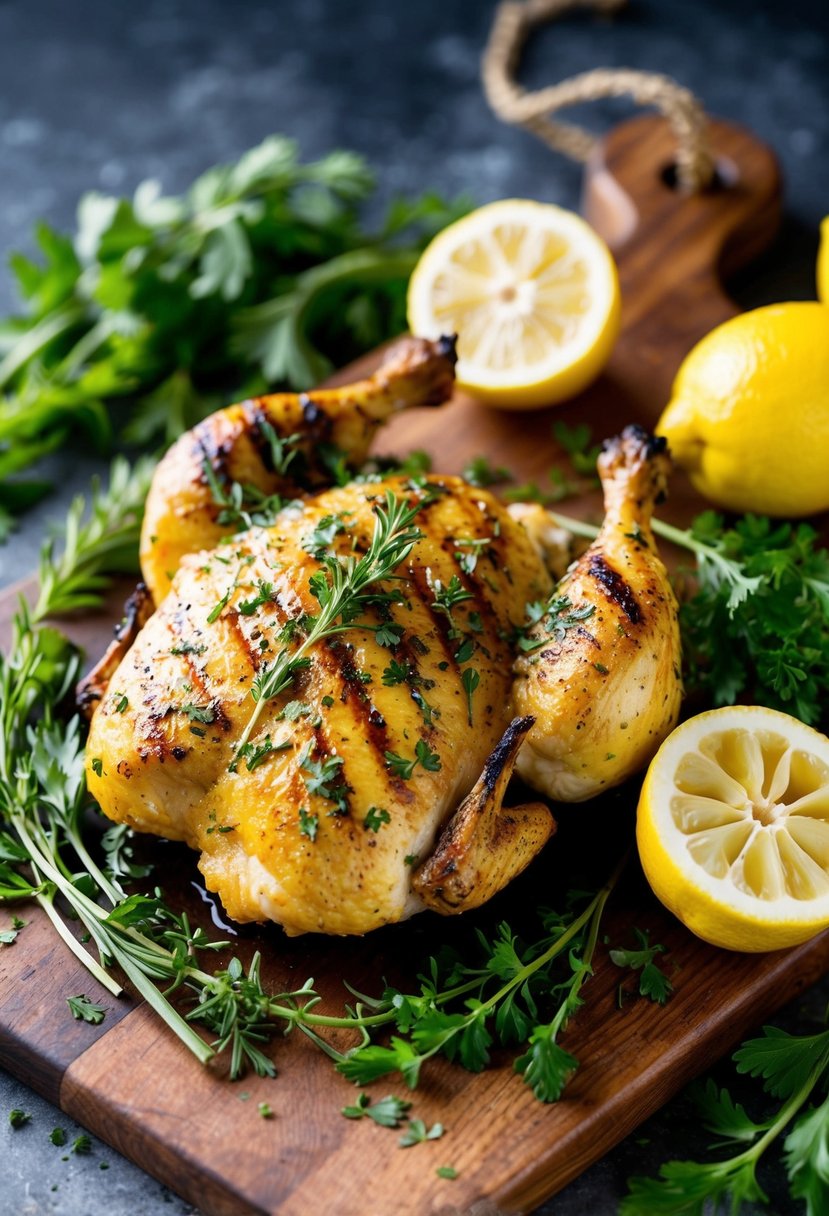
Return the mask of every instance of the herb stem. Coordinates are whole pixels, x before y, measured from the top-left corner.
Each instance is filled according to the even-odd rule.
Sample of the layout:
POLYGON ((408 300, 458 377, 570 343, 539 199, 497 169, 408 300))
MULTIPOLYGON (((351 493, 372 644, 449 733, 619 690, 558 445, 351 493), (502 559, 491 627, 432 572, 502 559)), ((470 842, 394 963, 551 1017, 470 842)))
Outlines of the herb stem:
POLYGON ((36 899, 50 920, 58 934, 67 946, 98 983, 108 990, 115 998, 123 995, 123 989, 89 953, 76 938, 60 916, 54 906, 54 893, 49 895, 39 894, 36 899))

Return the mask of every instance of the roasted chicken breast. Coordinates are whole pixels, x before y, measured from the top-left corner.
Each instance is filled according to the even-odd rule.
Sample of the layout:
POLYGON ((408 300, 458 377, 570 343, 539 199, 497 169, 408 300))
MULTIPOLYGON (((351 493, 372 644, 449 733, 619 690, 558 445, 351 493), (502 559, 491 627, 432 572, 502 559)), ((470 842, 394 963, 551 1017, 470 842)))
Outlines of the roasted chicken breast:
MULTIPOLYGON (((214 551, 185 557, 171 589, 119 666, 92 720, 88 748, 90 789, 109 818, 201 849, 200 869, 233 918, 242 921, 274 919, 291 932, 364 933, 422 907, 411 878, 432 850, 437 834, 478 780, 511 719, 512 637, 523 620, 525 603, 547 596, 552 584, 525 531, 493 496, 456 478, 431 477, 418 484, 396 477, 326 491, 283 513, 275 527, 251 529, 214 551), (298 627, 319 609, 310 581, 323 567, 314 554, 320 544, 344 556, 367 550, 378 508, 387 493, 420 506, 415 522, 422 535, 397 572, 402 602, 381 604, 360 624, 317 645, 287 692, 267 703, 243 755, 236 746, 253 711, 252 681, 298 627)), ((520 869, 549 837, 553 822, 547 809, 536 803, 530 810, 515 811, 493 882, 485 861, 494 833, 483 824, 484 849, 467 868, 468 892, 456 905, 473 906, 476 872, 489 896, 520 869)), ((427 899, 442 882, 423 882, 427 899)))

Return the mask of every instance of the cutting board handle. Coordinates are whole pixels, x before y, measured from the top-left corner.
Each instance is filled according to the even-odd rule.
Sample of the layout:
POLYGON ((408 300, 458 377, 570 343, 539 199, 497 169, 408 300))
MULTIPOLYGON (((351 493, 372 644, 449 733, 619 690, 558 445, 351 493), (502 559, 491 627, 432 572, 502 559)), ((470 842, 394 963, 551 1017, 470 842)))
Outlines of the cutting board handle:
POLYGON ((779 169, 773 152, 747 130, 731 123, 711 120, 708 135, 716 166, 716 180, 709 189, 693 194, 679 190, 675 183, 673 134, 663 119, 642 115, 613 128, 595 151, 586 167, 583 213, 609 244, 618 263, 623 300, 622 333, 607 374, 622 387, 640 421, 652 425, 666 399, 677 367, 694 344, 713 327, 739 311, 723 289, 727 278, 762 252, 772 241, 779 227, 781 186, 779 169))

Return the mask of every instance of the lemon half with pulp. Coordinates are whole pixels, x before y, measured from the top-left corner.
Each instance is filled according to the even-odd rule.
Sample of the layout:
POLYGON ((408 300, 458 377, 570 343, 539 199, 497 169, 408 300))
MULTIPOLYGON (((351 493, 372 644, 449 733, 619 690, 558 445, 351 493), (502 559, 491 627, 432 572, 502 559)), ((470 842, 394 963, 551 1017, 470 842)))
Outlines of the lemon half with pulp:
POLYGON ((643 870, 657 897, 694 933, 717 946, 755 953, 799 944, 829 926, 829 739, 785 713, 761 707, 737 706, 702 713, 679 726, 662 745, 651 764, 642 788, 637 815, 637 841, 643 870))
POLYGON ((452 330, 458 334, 458 385, 489 404, 506 408, 530 408, 554 404, 577 394, 600 373, 610 354, 619 329, 620 301, 616 265, 605 243, 582 218, 556 205, 513 199, 485 205, 443 230, 427 247, 413 272, 408 291, 408 321, 412 332, 431 338, 452 330))

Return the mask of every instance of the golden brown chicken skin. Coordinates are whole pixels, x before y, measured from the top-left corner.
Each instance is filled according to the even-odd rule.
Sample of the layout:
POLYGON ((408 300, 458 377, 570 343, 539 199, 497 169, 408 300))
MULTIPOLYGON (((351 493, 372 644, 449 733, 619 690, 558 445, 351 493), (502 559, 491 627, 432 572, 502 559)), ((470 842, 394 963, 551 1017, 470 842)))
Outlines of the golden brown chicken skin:
POLYGON ((669 461, 664 440, 650 436, 639 427, 627 427, 621 436, 608 441, 599 461, 606 515, 599 535, 556 588, 555 610, 538 622, 529 635, 530 650, 517 658, 514 697, 517 712, 536 719, 516 762, 519 773, 535 789, 558 801, 580 802, 624 780, 646 765, 677 721, 682 694, 680 641, 677 603, 650 527, 654 504, 663 496, 669 461))
POLYGON ((140 551, 143 577, 156 604, 165 597, 184 554, 212 548, 235 529, 232 525, 219 523, 222 513, 213 488, 228 489, 235 482, 270 495, 279 494, 290 500, 331 484, 331 463, 343 457, 349 469, 364 463, 370 444, 379 426, 397 411, 412 406, 439 405, 452 392, 455 358, 453 339, 404 338, 392 347, 377 372, 369 379, 335 389, 320 389, 306 394, 286 393, 263 396, 217 411, 179 439, 159 463, 146 504, 140 551))
MULTIPOLYGON (((528 602, 548 596, 552 583, 526 532, 494 497, 455 478, 429 477, 418 484, 395 477, 326 491, 281 514, 273 528, 254 528, 212 551, 184 557, 171 590, 120 663, 93 718, 87 750, 90 790, 110 819, 190 844, 201 852, 200 869, 233 918, 242 921, 274 919, 290 932, 360 933, 405 917, 424 905, 412 889, 412 875, 430 855, 436 836, 481 775, 511 719, 512 641, 528 602), (322 565, 314 553, 315 529, 337 520, 328 550, 344 555, 365 550, 373 533, 376 506, 387 494, 420 506, 415 523, 423 534, 397 571, 400 600, 383 608, 398 642, 358 625, 317 644, 287 691, 265 705, 242 757, 237 746, 253 711, 252 681, 286 643, 286 622, 300 623, 319 608, 309 582, 322 565), (470 594, 446 612, 441 592, 452 585, 470 594)), ((487 896, 505 884, 542 846, 554 827, 548 811, 536 803, 504 842, 510 853, 489 876, 484 854, 470 840, 468 874, 479 873, 487 896)), ((474 906, 475 894, 467 889, 454 902, 474 906)), ((506 783, 500 766, 497 796, 497 813, 506 783)), ((369 625, 386 619, 371 609, 369 625)))

